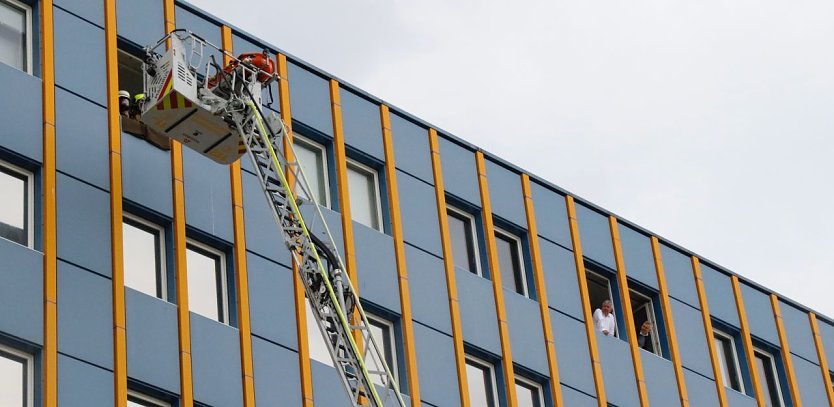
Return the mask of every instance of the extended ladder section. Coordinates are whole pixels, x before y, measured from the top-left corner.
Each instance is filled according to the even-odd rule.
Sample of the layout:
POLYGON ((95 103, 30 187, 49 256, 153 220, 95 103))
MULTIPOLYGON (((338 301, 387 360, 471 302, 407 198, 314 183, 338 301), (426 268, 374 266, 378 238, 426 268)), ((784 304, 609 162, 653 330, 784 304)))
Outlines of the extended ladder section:
POLYGON ((353 287, 344 272, 345 267, 319 206, 301 167, 297 162, 287 162, 284 149, 286 132, 285 124, 273 113, 264 117, 261 108, 262 90, 277 78, 272 60, 264 53, 262 59, 256 54, 245 54, 239 59, 226 54, 233 62, 222 68, 214 61, 204 61, 205 52, 224 54, 222 50, 188 31, 176 30, 148 49, 145 64, 145 84, 146 98, 142 118, 145 123, 220 163, 227 164, 248 153, 269 206, 298 272, 318 327, 353 406, 406 406, 380 345, 371 333, 369 322, 353 287), (169 43, 167 51, 162 48, 169 43))

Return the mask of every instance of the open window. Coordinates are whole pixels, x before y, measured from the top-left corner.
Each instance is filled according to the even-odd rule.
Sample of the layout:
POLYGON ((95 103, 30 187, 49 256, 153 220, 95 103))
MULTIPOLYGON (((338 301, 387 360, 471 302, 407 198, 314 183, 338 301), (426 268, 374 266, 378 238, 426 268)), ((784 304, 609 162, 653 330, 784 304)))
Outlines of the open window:
POLYGON ((34 359, 32 355, 26 353, 10 347, 0 345, 0 387, 0 405, 11 407, 34 407, 34 359))
POLYGON ((31 74, 33 70, 32 13, 31 7, 17 0, 0 0, 0 62, 9 65, 22 71, 31 74))
POLYGON ((744 382, 742 378, 738 355, 735 343, 735 338, 731 335, 718 330, 713 330, 713 340, 717 356, 725 386, 729 387, 738 392, 744 393, 744 382))
POLYGON ((634 322, 634 326, 632 330, 637 337, 638 343, 642 349, 653 353, 660 356, 662 355, 662 351, 657 321, 655 313, 654 303, 650 297, 632 289, 629 289, 629 294, 634 322), (648 327, 650 323, 651 328, 647 330, 642 329, 644 326, 648 327))
POLYGON ((118 81, 120 90, 128 91, 131 97, 144 92, 142 62, 139 58, 124 50, 119 49, 117 54, 118 72, 118 81))
POLYGON ((524 268, 522 247, 520 238, 506 231, 496 227, 494 228, 495 234, 495 240, 500 273, 503 287, 525 296, 529 296, 528 291, 526 276, 524 268))
POLYGON ((765 405, 768 407, 784 407, 784 402, 778 373, 773 355, 763 350, 756 348, 754 351, 755 362, 761 388, 765 398, 765 405))
POLYGON ((586 269, 586 276, 589 298, 589 306, 592 314, 597 314, 597 310, 604 314, 603 309, 605 304, 610 304, 610 310, 611 318, 605 317, 607 319, 606 324, 609 326, 602 327, 595 321, 595 328, 601 332, 604 330, 609 331, 608 336, 619 336, 616 327, 616 314, 619 310, 615 310, 612 292, 612 285, 610 279, 600 274, 589 269, 586 269), (613 319, 614 332, 610 332, 610 326, 613 319))
POLYGON ((453 254, 453 258, 455 266, 462 269, 477 275, 481 275, 478 243, 474 217, 470 214, 464 211, 451 206, 447 206, 447 217, 449 233, 453 254))
POLYGON ((34 195, 33 174, 21 168, 5 162, 0 161, 0 210, 0 237, 4 238, 25 246, 32 248, 34 239, 33 225, 34 209, 33 201, 34 195))

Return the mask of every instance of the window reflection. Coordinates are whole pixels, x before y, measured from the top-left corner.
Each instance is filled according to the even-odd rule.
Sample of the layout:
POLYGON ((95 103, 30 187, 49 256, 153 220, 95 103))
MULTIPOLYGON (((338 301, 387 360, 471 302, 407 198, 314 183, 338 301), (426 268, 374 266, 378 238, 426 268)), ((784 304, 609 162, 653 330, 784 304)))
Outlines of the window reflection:
POLYGON ((220 252, 203 245, 192 242, 188 242, 186 251, 188 286, 188 298, 189 310, 201 315, 224 323, 228 323, 228 312, 225 275, 225 256, 220 252))

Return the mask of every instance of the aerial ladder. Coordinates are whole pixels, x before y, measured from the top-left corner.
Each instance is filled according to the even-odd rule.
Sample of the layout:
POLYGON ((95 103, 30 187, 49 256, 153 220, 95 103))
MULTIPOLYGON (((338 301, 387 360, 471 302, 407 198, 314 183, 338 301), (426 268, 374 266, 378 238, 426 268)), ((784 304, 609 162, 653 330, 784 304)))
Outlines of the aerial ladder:
POLYGON ((277 114, 263 115, 262 104, 263 90, 279 78, 274 69, 274 63, 267 52, 245 54, 235 57, 188 30, 174 30, 152 46, 147 47, 143 66, 145 99, 141 108, 141 119, 147 126, 224 165, 231 164, 245 154, 249 155, 270 209, 301 280, 315 320, 352 406, 369 405, 376 407, 391 406, 406 407, 394 376, 386 362, 383 350, 371 333, 369 322, 354 288, 346 274, 344 263, 309 184, 299 163, 285 159, 296 154, 284 154, 284 146, 292 147, 291 143, 283 143, 288 130, 277 114), (231 62, 221 67, 213 55, 226 55, 231 62), (295 185, 290 185, 289 174, 294 177, 295 185), (313 233, 319 227, 322 233, 313 233))

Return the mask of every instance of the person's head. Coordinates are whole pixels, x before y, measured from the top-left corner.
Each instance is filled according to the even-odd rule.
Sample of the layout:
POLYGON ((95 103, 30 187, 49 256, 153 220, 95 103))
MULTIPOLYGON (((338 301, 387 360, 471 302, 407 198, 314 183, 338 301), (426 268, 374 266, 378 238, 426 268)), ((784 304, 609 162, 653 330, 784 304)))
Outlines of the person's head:
POLYGON ((603 314, 607 316, 609 314, 613 311, 613 308, 611 300, 607 300, 603 301, 600 308, 603 313, 603 314))
POLYGON ((650 332, 653 326, 651 322, 650 321, 646 321, 642 324, 641 328, 641 332, 646 333, 650 332))
POLYGON ((118 93, 119 105, 119 110, 121 114, 127 114, 130 108, 130 93, 124 90, 120 90, 118 93))

